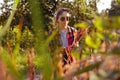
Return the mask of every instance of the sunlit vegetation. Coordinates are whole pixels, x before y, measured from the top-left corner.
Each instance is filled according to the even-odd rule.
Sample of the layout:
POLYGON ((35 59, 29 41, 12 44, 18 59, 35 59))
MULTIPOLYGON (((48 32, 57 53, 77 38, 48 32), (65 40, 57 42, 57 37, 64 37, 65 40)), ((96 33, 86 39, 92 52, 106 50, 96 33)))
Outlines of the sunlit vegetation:
POLYGON ((120 0, 118 0, 118 2, 113 1, 111 9, 108 9, 100 14, 97 13, 97 11, 96 4, 98 0, 91 0, 89 5, 86 4, 85 0, 76 0, 73 2, 71 2, 63 0, 27 0, 15 0, 14 4, 6 5, 9 1, 5 0, 5 4, 3 4, 1 10, 6 9, 6 12, 4 12, 0 16, 0 80, 56 80, 92 80, 119 80, 120 78, 120 22, 120 0), (66 7, 71 9, 73 17, 71 17, 70 26, 73 26, 78 29, 83 28, 87 29, 87 34, 83 36, 79 43, 80 45, 80 49, 75 48, 72 53, 76 60, 76 62, 65 66, 64 69, 61 67, 61 56, 60 54, 62 50, 62 48, 58 46, 58 42, 54 39, 58 37, 56 35, 57 31, 57 28, 54 32, 53 30, 55 29, 53 18, 54 20, 54 14, 56 10, 61 7, 66 7), (63 72, 62 74, 63 69, 67 70, 64 75, 63 72), (12 7, 10 10, 8 6, 12 7), (52 47, 50 44, 52 41, 52 47), (50 35, 51 31, 53 33, 50 35))

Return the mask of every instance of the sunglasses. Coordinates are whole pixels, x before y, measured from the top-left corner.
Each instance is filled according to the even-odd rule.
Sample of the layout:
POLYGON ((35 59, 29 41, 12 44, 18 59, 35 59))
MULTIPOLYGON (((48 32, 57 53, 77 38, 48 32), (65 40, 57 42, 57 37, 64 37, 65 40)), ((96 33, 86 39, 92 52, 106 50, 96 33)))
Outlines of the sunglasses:
POLYGON ((61 17, 60 20, 62 21, 66 21, 64 20, 69 21, 70 17, 61 17))

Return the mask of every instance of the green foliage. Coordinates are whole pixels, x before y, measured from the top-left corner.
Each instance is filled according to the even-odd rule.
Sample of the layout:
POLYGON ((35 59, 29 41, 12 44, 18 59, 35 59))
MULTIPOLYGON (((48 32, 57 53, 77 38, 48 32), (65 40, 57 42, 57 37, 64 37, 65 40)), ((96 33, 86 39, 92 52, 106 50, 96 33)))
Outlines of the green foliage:
POLYGON ((119 16, 120 14, 120 6, 119 2, 120 2, 119 0, 113 0, 111 3, 111 8, 106 11, 108 11, 108 15, 111 16, 119 16))
POLYGON ((120 6, 120 0, 117 0, 119 4, 120 6))
POLYGON ((95 20, 94 24, 97 29, 101 31, 103 30, 103 28, 102 23, 103 25, 102 18, 100 17, 99 17, 95 18, 94 22, 95 20))
POLYGON ((87 28, 89 26, 84 22, 83 22, 73 25, 77 28, 87 28))
POLYGON ((32 0, 28 1, 30 2, 30 9, 32 13, 32 19, 34 28, 35 38, 36 43, 35 44, 35 48, 36 52, 38 55, 36 56, 39 56, 39 60, 37 61, 40 61, 39 68, 43 69, 41 70, 42 72, 41 73, 43 74, 44 78, 44 80, 50 80, 52 75, 52 67, 50 57, 50 53, 49 55, 47 49, 46 51, 46 46, 44 45, 45 43, 44 28, 43 30, 44 26, 45 26, 43 21, 44 21, 43 13, 41 5, 39 8, 39 6, 41 2, 38 3, 38 0, 34 1, 32 0))
POLYGON ((12 19, 15 13, 17 5, 18 5, 19 1, 20 0, 16 0, 14 3, 12 11, 7 21, 7 22, 3 28, 0 32, 0 40, 2 36, 4 36, 7 30, 7 27, 8 29, 12 21, 12 19))
MULTIPOLYGON (((41 1, 39 0, 38 3, 40 2, 39 8, 41 5, 42 7, 42 8, 44 16, 43 16, 45 20, 44 23, 45 24, 44 29, 49 30, 49 28, 53 28, 54 24, 53 23, 53 19, 55 11, 59 8, 64 7, 70 8, 72 11, 71 10, 73 17, 71 17, 71 20, 70 25, 72 26, 76 23, 81 21, 82 20, 87 21, 85 20, 91 19, 89 20, 93 19, 94 11, 96 11, 96 0, 95 0, 91 2, 92 1, 88 2, 91 4, 87 4, 86 1, 87 0, 79 0, 71 2, 69 1, 59 0, 61 1, 51 0, 43 0, 41 1)), ((23 30, 25 26, 29 27, 29 29, 30 29, 34 28, 32 27, 32 23, 31 14, 29 1, 25 0, 20 0, 20 1, 16 10, 16 12, 14 16, 14 20, 13 18, 11 25, 12 27, 17 25, 19 21, 19 18, 24 17, 23 30)), ((10 1, 5 2, 7 3, 2 4, 2 8, 1 8, 3 12, 3 8, 4 9, 6 9, 6 12, 4 12, 3 13, 0 17, 1 24, 4 24, 4 20, 5 22, 8 18, 7 17, 9 16, 11 9, 10 10, 11 5, 12 5, 14 4, 8 5, 6 4, 10 1), (8 7, 4 7, 5 4, 8 7)))
MULTIPOLYGON (((30 18, 32 21, 32 25, 33 29, 32 31, 23 25, 23 30, 19 31, 18 25, 11 28, 9 28, 14 15, 14 13, 18 18, 15 19, 16 23, 18 21, 19 23, 19 18, 24 15, 26 9, 20 9, 21 13, 19 14, 17 13, 15 14, 16 8, 19 1, 17 0, 16 0, 14 4, 13 12, 8 20, 8 21, 4 27, 0 26, 0 36, 2 47, 2 48, 6 48, 2 51, 0 51, 0 53, 2 57, 7 65, 8 71, 16 77, 16 79, 22 80, 27 74, 28 65, 27 62, 27 57, 25 53, 26 49, 34 47, 35 49, 35 60, 33 61, 35 65, 38 74, 43 74, 43 76, 44 80, 58 80, 60 76, 57 75, 58 69, 58 65, 60 48, 55 48, 51 49, 54 50, 54 53, 50 53, 48 50, 48 46, 49 44, 53 39, 57 32, 57 29, 50 37, 46 38, 45 33, 45 31, 47 31, 45 27, 51 28, 53 25, 52 18, 53 20, 54 13, 57 8, 63 7, 67 7, 71 9, 72 11, 72 15, 76 15, 70 18, 72 18, 72 19, 70 23, 72 26, 74 23, 76 28, 88 28, 88 33, 80 42, 80 46, 82 47, 83 57, 85 53, 86 57, 87 56, 94 53, 101 53, 100 51, 101 45, 104 41, 110 44, 105 44, 109 47, 106 48, 111 51, 111 49, 113 54, 119 54, 119 48, 114 46, 113 42, 117 42, 117 40, 120 36, 115 31, 119 29, 120 29, 120 17, 110 17, 105 15, 101 16, 95 15, 96 11, 96 0, 91 1, 91 4, 90 2, 88 6, 85 1, 86 0, 77 0, 72 3, 73 2, 68 2, 64 0, 48 0, 42 1, 44 0, 40 0, 32 1, 34 0, 29 0, 29 2, 23 2, 27 7, 28 9, 28 3, 29 3, 30 13, 32 14, 27 14, 30 18), (8 54, 6 47, 7 49, 6 42, 10 43, 10 46, 12 49, 13 58, 10 58, 9 53, 8 54), (113 49, 112 51, 112 47, 116 47, 113 49), (84 22, 80 21, 84 20, 84 22)), ((74 74, 75 76, 91 70, 99 66, 102 63, 98 63, 94 65, 91 65, 78 71, 74 74)), ((57 42, 58 41, 54 42, 55 46, 56 47, 57 46, 57 42)), ((107 50, 103 52, 105 53, 109 53, 107 50)), ((22 1, 19 5, 21 5, 22 1)), ((61 78, 59 79, 64 79, 62 78, 61 78)), ((117 10, 119 9, 118 7, 117 10)))
POLYGON ((84 68, 74 73, 74 76, 77 75, 81 74, 85 72, 87 72, 94 69, 99 67, 101 64, 101 62, 97 62, 99 63, 92 64, 87 67, 84 68))
POLYGON ((19 74, 19 70, 17 69, 20 69, 16 67, 15 60, 14 59, 10 59, 10 56, 9 56, 7 51, 3 49, 1 49, 0 53, 0 57, 1 55, 4 62, 5 62, 7 66, 8 72, 10 75, 14 75, 13 78, 14 76, 16 80, 23 80, 23 76, 20 72, 19 74))
POLYGON ((33 33, 31 32, 33 31, 31 31, 27 28, 23 30, 25 31, 22 32, 21 41, 20 39, 21 43, 20 41, 21 45, 21 48, 24 49, 30 48, 34 47, 35 43, 35 39, 33 38, 35 38, 33 33))
POLYGON ((17 34, 20 34, 18 27, 16 25, 16 27, 12 29, 13 28, 8 29, 5 36, 4 37, 1 42, 3 43, 0 43, 4 46, 8 45, 5 43, 9 42, 12 49, 14 49, 16 45, 16 43, 20 44, 20 46, 19 44, 20 48, 16 50, 20 50, 20 53, 24 53, 27 48, 31 48, 34 47, 35 43, 34 35, 33 35, 32 31, 31 31, 27 28, 22 32, 21 36, 17 36, 17 34), (17 38, 17 37, 21 39, 19 41, 17 38))
POLYGON ((114 47, 111 53, 116 55, 120 55, 120 51, 119 47, 114 47))
POLYGON ((43 11, 44 17, 43 15, 45 22, 44 20, 45 25, 44 28, 46 31, 50 29, 51 27, 52 29, 54 25, 53 20, 54 14, 57 8, 58 2, 57 0, 38 0, 42 3, 40 4, 41 6, 43 11))
POLYGON ((86 36, 86 40, 85 40, 87 45, 93 48, 97 48, 98 49, 100 45, 100 40, 99 39, 95 39, 89 36, 86 36))

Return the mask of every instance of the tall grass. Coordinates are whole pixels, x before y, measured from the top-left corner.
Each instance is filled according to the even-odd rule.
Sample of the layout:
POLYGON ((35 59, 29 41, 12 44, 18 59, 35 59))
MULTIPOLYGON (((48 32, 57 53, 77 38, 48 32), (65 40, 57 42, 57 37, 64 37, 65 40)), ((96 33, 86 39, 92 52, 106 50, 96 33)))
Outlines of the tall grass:
POLYGON ((16 11, 17 6, 19 2, 19 0, 15 0, 13 6, 12 11, 7 21, 7 22, 3 28, 1 29, 0 34, 0 40, 5 34, 7 29, 9 28, 13 18, 16 11))
POLYGON ((36 43, 35 46, 36 57, 38 57, 37 60, 37 64, 38 62, 37 67, 41 69, 42 70, 40 70, 44 77, 44 80, 51 80, 52 76, 52 66, 51 62, 52 63, 50 58, 50 54, 48 53, 47 48, 45 45, 45 44, 44 29, 43 29, 45 25, 44 24, 44 20, 43 16, 44 16, 42 12, 44 11, 42 11, 41 2, 43 0, 38 0, 32 1, 34 0, 29 0, 30 4, 30 9, 32 13, 32 19, 33 25, 35 36, 36 43))

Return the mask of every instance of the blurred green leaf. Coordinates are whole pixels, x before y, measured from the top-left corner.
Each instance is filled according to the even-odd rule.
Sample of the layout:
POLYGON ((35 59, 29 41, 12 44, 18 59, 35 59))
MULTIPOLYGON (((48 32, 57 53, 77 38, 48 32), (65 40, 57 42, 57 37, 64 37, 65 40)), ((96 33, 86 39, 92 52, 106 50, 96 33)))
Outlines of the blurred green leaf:
POLYGON ((10 74, 15 75, 13 76, 17 79, 15 80, 23 80, 23 75, 19 72, 18 71, 18 67, 17 69, 16 64, 13 58, 12 60, 10 56, 9 56, 7 51, 3 49, 0 51, 0 56, 2 56, 2 57, 5 62, 7 66, 7 68, 10 74))
POLYGON ((101 31, 103 30, 103 24, 102 26, 103 22, 102 24, 102 18, 100 17, 96 17, 94 21, 94 24, 97 29, 101 31))
POLYGON ((19 2, 19 0, 14 0, 13 10, 14 8, 16 11, 17 6, 19 2))
POLYGON ((58 29, 56 29, 56 30, 52 32, 50 36, 49 36, 45 42, 45 45, 46 47, 55 36, 57 32, 58 34, 58 29))
POLYGON ((78 23, 74 25, 76 28, 87 28, 89 26, 84 22, 80 23, 78 23))
POLYGON ((96 32, 97 37, 101 39, 105 39, 104 35, 98 32, 96 32))
POLYGON ((120 6, 120 0, 117 0, 117 1, 119 4, 120 6))
POLYGON ((86 37, 85 41, 88 46, 94 48, 98 48, 100 44, 100 40, 98 39, 94 39, 93 41, 93 38, 89 36, 86 36, 86 37))
POLYGON ((115 54, 120 56, 120 47, 114 47, 112 51, 112 54, 115 54))
POLYGON ((9 29, 11 23, 15 13, 17 5, 18 5, 19 1, 20 0, 15 0, 12 10, 12 11, 7 21, 7 22, 0 32, 0 39, 4 36, 7 30, 8 29, 9 29))
POLYGON ((42 1, 43 0, 34 0, 36 1, 32 0, 29 0, 31 13, 32 13, 31 16, 32 16, 32 20, 34 28, 33 31, 34 29, 35 39, 35 43, 36 41, 35 46, 35 52, 36 52, 38 57, 39 57, 37 61, 39 62, 38 66, 41 70, 42 75, 44 76, 44 80, 50 80, 52 75, 52 66, 51 62, 52 64, 51 60, 50 55, 48 52, 48 50, 46 46, 45 45, 45 41, 44 26, 45 28, 43 13, 41 5, 42 1))
POLYGON ((101 64, 101 62, 97 62, 99 63, 92 64, 86 67, 81 69, 82 70, 79 70, 73 74, 75 75, 73 76, 81 74, 85 72, 87 72, 96 68, 100 66, 101 64))

